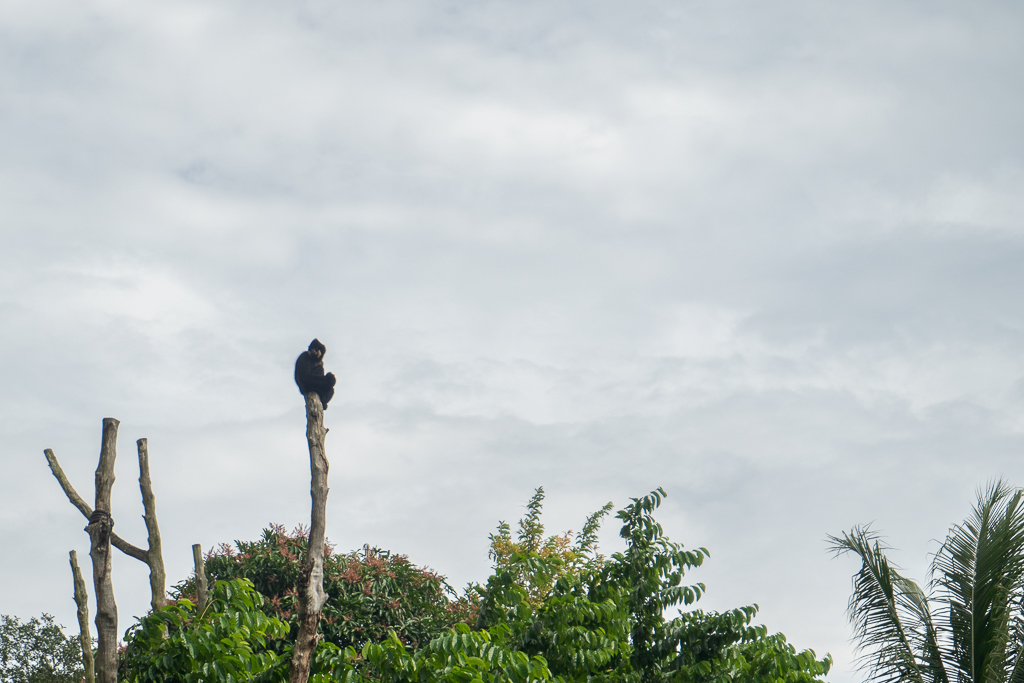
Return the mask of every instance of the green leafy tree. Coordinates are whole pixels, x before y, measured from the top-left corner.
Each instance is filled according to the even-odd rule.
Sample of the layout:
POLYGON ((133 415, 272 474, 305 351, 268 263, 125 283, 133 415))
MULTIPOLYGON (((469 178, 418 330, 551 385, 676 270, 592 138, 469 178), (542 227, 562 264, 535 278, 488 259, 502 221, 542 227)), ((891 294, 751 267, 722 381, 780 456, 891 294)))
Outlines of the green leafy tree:
POLYGON ((500 627, 514 649, 547 662, 551 671, 567 680, 584 680, 615 668, 613 663, 629 657, 628 626, 621 596, 609 590, 599 597, 592 596, 591 585, 601 573, 605 559, 597 551, 596 535, 602 518, 611 510, 611 502, 589 517, 574 542, 572 531, 545 538, 541 518, 544 490, 539 487, 527 506, 527 513, 519 523, 517 536, 513 541, 510 525, 500 521, 497 534, 491 534, 490 556, 494 563, 493 573, 484 586, 473 588, 480 597, 478 628, 493 630, 500 627))
POLYGON ((610 502, 588 518, 574 543, 572 531, 544 538, 545 529, 541 519, 545 494, 543 487, 538 487, 527 505, 527 514, 519 521, 517 536, 513 541, 510 524, 499 521, 497 534, 490 534, 489 558, 493 561, 494 573, 507 575, 508 580, 525 589, 529 605, 535 609, 542 604, 559 578, 578 574, 586 567, 600 566, 604 558, 597 551, 596 535, 603 517, 609 513, 613 506, 610 502), (531 557, 537 562, 523 561, 531 557))
POLYGON ((861 568, 854 577, 848 612, 862 653, 862 662, 874 680, 925 683, 1018 683, 1024 680, 1024 560, 1024 508, 1021 491, 998 481, 979 491, 972 513, 962 524, 954 525, 931 562, 932 579, 925 589, 900 573, 884 554, 887 548, 868 527, 854 527, 852 531, 829 539, 836 554, 852 553, 861 560, 861 568))
POLYGON ((0 615, 0 681, 7 683, 79 683, 84 677, 81 646, 77 637, 68 637, 50 615, 44 613, 40 618, 34 617, 23 623, 16 616, 0 615))
POLYGON ((626 550, 613 554, 595 591, 611 589, 627 596, 632 651, 629 670, 619 671, 619 679, 649 683, 657 682, 704 683, 735 681, 754 683, 811 683, 828 673, 832 658, 818 659, 812 650, 797 652, 781 634, 770 635, 765 626, 750 626, 759 608, 753 605, 721 613, 697 610, 681 611, 675 619, 665 619, 666 609, 694 604, 706 590, 703 583, 686 585, 683 580, 687 570, 701 566, 710 553, 704 548, 685 550, 682 545, 671 541, 653 515, 667 494, 660 488, 641 498, 634 498, 617 516, 623 523, 619 534, 626 541, 626 550))
POLYGON ((653 514, 666 494, 661 488, 644 497, 631 499, 631 504, 617 513, 626 549, 606 559, 596 552, 596 533, 607 506, 590 517, 573 545, 571 532, 544 540, 540 517, 543 489, 537 489, 513 542, 509 525, 500 523, 498 534, 491 537, 495 570, 485 586, 476 588, 481 597, 479 626, 486 629, 499 625, 507 628, 515 649, 546 660, 553 675, 568 681, 614 681, 623 683, 748 681, 755 683, 811 683, 829 672, 831 658, 818 659, 812 650, 797 652, 781 634, 770 635, 764 626, 751 626, 757 605, 721 613, 687 610, 674 619, 665 619, 667 609, 694 604, 704 592, 704 584, 684 584, 685 572, 701 565, 708 554, 706 549, 687 550, 667 537, 653 514))
POLYGON ((283 621, 266 615, 261 609, 264 599, 246 579, 216 582, 206 607, 200 614, 192 601, 183 598, 141 619, 126 635, 127 646, 120 659, 119 679, 136 683, 227 683, 249 680, 260 674, 279 668, 282 658, 268 648, 269 643, 287 636, 288 626, 283 621))
MULTIPOLYGON (((349 646, 359 649, 366 643, 384 641, 393 630, 400 641, 414 648, 424 645, 456 624, 474 620, 476 608, 469 600, 458 597, 442 575, 412 564, 406 556, 368 547, 348 554, 336 554, 327 546, 324 561, 324 584, 327 597, 320 628, 325 640, 343 649, 349 646)), ((206 559, 206 573, 212 582, 246 577, 265 598, 264 611, 290 624, 290 638, 294 638, 298 621, 298 599, 295 591, 307 542, 307 534, 301 527, 288 534, 281 525, 270 525, 256 542, 236 541, 235 548, 224 544, 206 559)), ((194 578, 177 587, 178 594, 192 599, 195 595, 194 578)))
MULTIPOLYGON (((502 523, 490 543, 495 570, 485 585, 472 588, 477 599, 455 604, 480 605, 474 628, 464 622, 469 610, 455 612, 461 619, 428 639, 405 636, 379 613, 368 609, 352 619, 362 644, 322 641, 314 657, 310 681, 356 683, 685 683, 812 683, 828 672, 830 658, 818 660, 812 651, 799 652, 780 634, 769 635, 766 627, 752 624, 756 606, 719 613, 691 609, 670 620, 664 617, 666 609, 693 604, 705 590, 701 584, 685 585, 684 572, 701 564, 708 554, 705 549, 687 550, 669 540, 652 515, 665 495, 660 489, 619 511, 626 548, 606 559, 597 552, 596 533, 609 505, 589 517, 581 533, 546 537, 540 519, 544 491, 538 488, 513 540, 510 526, 502 523)), ((287 679, 289 654, 286 622, 261 612, 288 609, 283 599, 263 602, 248 580, 217 581, 210 609, 198 615, 188 599, 146 618, 132 632, 124 660, 130 681, 251 681, 255 683, 280 683, 287 679)), ((295 557, 301 556, 302 535, 270 529, 257 544, 238 544, 238 553, 221 553, 209 562, 223 561, 229 569, 245 568, 272 589, 288 586, 295 557)), ((397 577, 382 556, 365 551, 334 567, 341 573, 350 572, 361 595, 372 600, 376 589, 397 577), (361 572, 373 560, 372 573, 361 572)))
POLYGON ((682 613, 673 628, 679 643, 678 651, 660 680, 709 683, 725 683, 735 681, 758 683, 812 683, 827 674, 831 665, 830 657, 818 660, 813 650, 797 651, 781 633, 769 634, 766 626, 750 624, 757 611, 757 605, 735 609, 721 613, 706 613, 698 609, 682 613))
POLYGON ((614 554, 606 569, 604 582, 613 588, 626 589, 630 618, 631 664, 643 683, 659 680, 663 668, 671 665, 684 632, 679 629, 685 622, 667 622, 663 617, 665 609, 695 603, 705 591, 705 584, 681 585, 686 570, 700 566, 708 555, 707 549, 684 550, 682 545, 670 541, 652 514, 667 494, 660 488, 645 497, 631 499, 632 503, 615 515, 624 522, 619 535, 627 542, 626 551, 614 554))
POLYGON ((459 624, 449 632, 436 638, 426 647, 411 654, 394 635, 381 644, 369 643, 364 647, 362 654, 366 663, 360 676, 354 676, 356 669, 350 669, 349 678, 340 677, 344 681, 360 681, 379 680, 383 683, 529 683, 552 680, 546 661, 541 657, 532 657, 509 646, 507 629, 503 627, 474 632, 465 624, 459 624))

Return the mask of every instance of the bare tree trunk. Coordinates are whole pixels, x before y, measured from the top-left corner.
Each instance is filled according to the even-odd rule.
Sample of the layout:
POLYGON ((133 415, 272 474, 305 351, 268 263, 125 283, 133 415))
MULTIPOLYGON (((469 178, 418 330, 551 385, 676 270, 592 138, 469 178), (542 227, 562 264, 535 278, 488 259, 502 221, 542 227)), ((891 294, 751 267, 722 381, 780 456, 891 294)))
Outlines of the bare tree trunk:
POLYGON ((95 683, 95 675, 92 648, 92 640, 89 625, 88 598, 86 585, 78 563, 76 550, 72 550, 69 555, 73 575, 74 597, 77 607, 77 614, 80 630, 79 638, 82 650, 82 660, 84 669, 85 683, 95 683))
POLYGON ((146 554, 146 562, 150 569, 151 601, 152 610, 156 611, 166 605, 166 577, 162 552, 161 538, 156 516, 155 501, 149 469, 148 443, 146 438, 137 439, 140 476, 139 481, 144 510, 144 519, 148 534, 148 550, 146 554))
POLYGON ((325 456, 324 443, 326 432, 323 423, 323 408, 319 397, 314 391, 306 394, 307 439, 310 456, 312 509, 310 530, 306 554, 298 586, 299 610, 299 629, 291 662, 290 683, 304 683, 308 681, 311 663, 319 638, 317 632, 318 626, 326 596, 323 586, 323 560, 325 539, 327 486, 329 464, 325 456))
POLYGON ((96 663, 99 683, 117 683, 117 610, 113 592, 111 572, 111 531, 113 524, 110 501, 112 487, 115 479, 114 470, 118 421, 113 418, 104 418, 103 423, 103 432, 100 459, 95 476, 95 507, 86 530, 90 534, 94 584, 97 606, 96 623, 98 639, 97 659, 96 663))
POLYGON ((208 587, 207 578, 205 572, 205 564, 201 546, 200 544, 194 544, 192 548, 194 559, 195 569, 197 580, 197 615, 201 615, 207 605, 208 597, 208 587))
MULTIPOLYGON (((151 604, 154 611, 166 605, 166 577, 162 555, 161 539, 156 515, 155 502, 149 471, 149 463, 147 439, 140 439, 137 443, 139 451, 140 485, 144 509, 144 518, 149 535, 148 540, 149 549, 145 550, 125 541, 115 533, 110 532, 110 543, 122 552, 150 566, 151 604)), ((91 520, 94 512, 87 502, 78 494, 63 471, 52 449, 45 449, 44 453, 50 468, 69 500, 86 518, 91 520)))

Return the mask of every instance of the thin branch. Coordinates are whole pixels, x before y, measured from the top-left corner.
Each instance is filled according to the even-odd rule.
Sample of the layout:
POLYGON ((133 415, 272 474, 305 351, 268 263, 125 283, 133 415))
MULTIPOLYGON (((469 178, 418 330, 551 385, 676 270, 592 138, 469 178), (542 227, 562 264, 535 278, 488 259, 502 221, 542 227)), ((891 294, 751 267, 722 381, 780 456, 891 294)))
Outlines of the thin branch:
POLYGON ((125 554, 130 556, 144 563, 148 564, 149 560, 147 551, 132 544, 124 540, 115 533, 111 532, 111 544, 116 548, 125 554))
POLYGON ((74 488, 63 471, 52 449, 47 448, 43 451, 52 472, 72 504, 88 519, 92 514, 92 507, 86 502, 81 497, 74 488))
MULTIPOLYGON (((45 449, 44 454, 52 472, 64 491, 70 502, 88 519, 92 516, 93 509, 76 491, 63 471, 56 457, 51 449, 45 449)), ((147 551, 124 540, 112 531, 111 536, 111 544, 122 552, 138 560, 148 564, 147 551)))

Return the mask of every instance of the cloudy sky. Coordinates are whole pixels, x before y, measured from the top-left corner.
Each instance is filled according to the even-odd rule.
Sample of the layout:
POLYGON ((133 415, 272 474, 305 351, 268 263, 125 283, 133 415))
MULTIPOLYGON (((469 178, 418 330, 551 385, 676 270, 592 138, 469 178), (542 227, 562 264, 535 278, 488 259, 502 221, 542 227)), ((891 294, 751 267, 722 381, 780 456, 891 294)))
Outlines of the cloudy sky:
MULTIPOLYGON (((708 584, 704 607, 723 609, 756 602, 768 627, 836 659, 833 681, 857 681, 844 611, 855 561, 830 559, 824 538, 868 521, 887 534, 896 561, 919 580, 947 527, 965 516, 977 487, 997 476, 1024 485, 1024 10, 1014 3, 892 2, 345 0, 8 0, 0 4, 0 501, 0 614, 53 614, 68 627, 75 625, 67 552, 88 553, 84 523, 49 473, 41 451, 52 447, 80 492, 91 499, 102 417, 121 420, 114 516, 122 537, 144 544, 134 440, 148 437, 170 584, 188 576, 192 545, 256 538, 263 525, 309 521, 308 470, 302 401, 291 379, 293 360, 314 336, 324 341, 340 388, 327 414, 331 483, 328 536, 342 551, 369 543, 408 555, 463 584, 487 577, 487 535, 501 519, 516 521, 535 486, 545 486, 548 530, 578 529, 588 512, 662 486, 670 493, 660 517, 672 539, 709 548, 712 558, 693 577, 708 584)), ((119 555, 113 568, 122 630, 148 605, 145 567, 119 555)), ((612 521, 603 548, 617 549, 612 521)))

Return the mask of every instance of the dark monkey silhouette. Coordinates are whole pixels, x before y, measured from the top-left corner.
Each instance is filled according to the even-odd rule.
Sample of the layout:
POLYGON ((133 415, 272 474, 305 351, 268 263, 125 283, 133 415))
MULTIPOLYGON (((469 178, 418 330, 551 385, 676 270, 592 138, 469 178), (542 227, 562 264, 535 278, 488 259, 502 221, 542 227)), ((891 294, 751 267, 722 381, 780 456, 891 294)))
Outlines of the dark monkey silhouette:
POLYGON ((324 373, 323 357, 326 352, 326 348, 318 339, 314 339, 309 345, 308 350, 299 355, 295 364, 294 379, 303 396, 310 392, 316 392, 319 396, 324 409, 326 409, 329 402, 334 395, 336 380, 334 373, 324 373))

